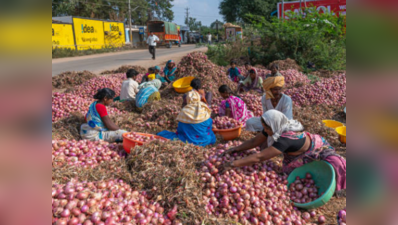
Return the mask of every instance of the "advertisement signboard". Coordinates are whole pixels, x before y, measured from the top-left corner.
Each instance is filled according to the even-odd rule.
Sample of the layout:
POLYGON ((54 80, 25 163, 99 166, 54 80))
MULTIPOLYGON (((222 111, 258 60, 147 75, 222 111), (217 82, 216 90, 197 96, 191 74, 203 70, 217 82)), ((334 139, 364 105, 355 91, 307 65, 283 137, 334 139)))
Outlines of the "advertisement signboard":
POLYGON ((78 50, 96 49, 100 49, 104 47, 105 46, 104 23, 103 21, 94 20, 77 18, 73 18, 74 29, 75 35, 76 43, 78 50))
POLYGON ((229 27, 231 28, 226 28, 226 39, 229 40, 235 40, 235 36, 236 32, 235 28, 229 27))
MULTIPOLYGON (((307 1, 302 1, 301 4, 301 8, 317 7, 316 8, 317 10, 321 12, 325 12, 332 13, 338 16, 341 15, 346 15, 346 0, 311 0, 307 1)), ((284 7, 284 15, 287 20, 288 18, 285 14, 292 11, 297 14, 300 12, 300 1, 294 1, 292 2, 285 2, 284 7)), ((281 18, 282 16, 282 3, 278 3, 278 17, 281 18)))
POLYGON ((52 24, 52 47, 55 48, 64 48, 75 49, 74 36, 72 26, 71 24, 52 24))
POLYGON ((111 47, 121 47, 124 45, 125 41, 125 32, 124 25, 123 23, 111 22, 104 22, 105 41, 105 45, 111 47))

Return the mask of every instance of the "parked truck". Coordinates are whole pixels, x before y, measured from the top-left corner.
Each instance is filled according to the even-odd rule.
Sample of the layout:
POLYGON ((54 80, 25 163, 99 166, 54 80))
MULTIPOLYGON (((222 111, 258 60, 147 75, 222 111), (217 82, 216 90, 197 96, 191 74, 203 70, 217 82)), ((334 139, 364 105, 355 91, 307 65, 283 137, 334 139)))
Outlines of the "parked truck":
POLYGON ((169 48, 171 48, 173 44, 179 42, 180 40, 179 36, 179 32, 177 24, 169 22, 161 21, 148 21, 147 26, 148 36, 152 31, 160 40, 159 46, 166 46, 169 48))

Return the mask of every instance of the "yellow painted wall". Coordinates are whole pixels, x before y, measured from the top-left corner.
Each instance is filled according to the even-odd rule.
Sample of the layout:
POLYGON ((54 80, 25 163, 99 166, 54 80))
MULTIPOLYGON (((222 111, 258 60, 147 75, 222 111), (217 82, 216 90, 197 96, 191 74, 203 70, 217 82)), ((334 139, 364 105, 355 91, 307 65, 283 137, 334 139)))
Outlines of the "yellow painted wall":
POLYGON ((124 45, 125 43, 125 32, 124 25, 123 23, 111 22, 104 22, 105 40, 105 45, 111 47, 109 46, 116 47, 120 47, 124 45))
POLYGON ((73 18, 74 27, 75 33, 76 44, 79 50, 96 49, 100 49, 104 47, 105 46, 103 21, 90 20, 88 19, 73 18))
POLYGON ((52 24, 52 47, 55 48, 55 47, 60 48, 66 48, 75 49, 74 38, 72 25, 70 24, 52 24))

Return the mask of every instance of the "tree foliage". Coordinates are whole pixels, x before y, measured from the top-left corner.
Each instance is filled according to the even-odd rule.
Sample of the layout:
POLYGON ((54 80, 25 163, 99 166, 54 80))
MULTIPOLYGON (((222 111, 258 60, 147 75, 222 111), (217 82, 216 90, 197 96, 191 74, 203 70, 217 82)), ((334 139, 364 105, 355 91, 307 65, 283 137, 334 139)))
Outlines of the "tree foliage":
MULTIPOLYGON (((103 19, 115 20, 124 22, 128 20, 128 0, 67 0, 69 1, 61 0, 52 0, 52 16, 76 16, 103 19)), ((175 0, 131 0, 131 8, 134 9, 138 7, 136 10, 132 11, 132 20, 133 24, 145 24, 150 19, 155 17, 161 20, 170 21, 174 20, 174 14, 171 8, 173 7, 172 2, 175 0)))
POLYGON ((277 10, 277 6, 278 0, 222 0, 219 7, 221 16, 222 14, 225 21, 233 23, 239 22, 243 22, 248 23, 252 21, 245 16, 249 13, 256 15, 262 15, 265 19, 270 20, 272 16, 270 16, 273 11, 277 10))
POLYGON ((287 58, 291 58, 296 60, 301 65, 305 68, 308 62, 312 62, 319 68, 333 70, 344 69, 346 65, 346 36, 344 32, 345 21, 344 17, 337 17, 328 13, 320 13, 314 8, 307 8, 304 13, 305 16, 289 13, 289 20, 283 20, 275 18, 270 23, 263 16, 248 16, 260 32, 262 44, 262 46, 256 46, 253 50, 253 54, 265 64, 277 60, 283 60, 287 58))
POLYGON ((202 26, 202 25, 201 21, 197 21, 197 19, 196 18, 188 17, 190 18, 186 18, 185 23, 189 28, 192 31, 199 31, 202 26))

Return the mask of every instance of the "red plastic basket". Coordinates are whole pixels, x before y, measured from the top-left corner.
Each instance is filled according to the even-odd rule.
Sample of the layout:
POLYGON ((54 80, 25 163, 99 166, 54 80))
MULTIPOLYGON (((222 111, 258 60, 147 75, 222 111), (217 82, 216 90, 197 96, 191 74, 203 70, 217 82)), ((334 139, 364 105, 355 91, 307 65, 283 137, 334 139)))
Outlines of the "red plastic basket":
MULTIPOLYGON (((149 142, 142 142, 128 138, 127 135, 132 134, 130 133, 126 133, 124 134, 123 135, 123 147, 125 151, 129 154, 130 154, 131 150, 132 149, 136 147, 138 144, 138 146, 142 146, 144 144, 149 142)), ((150 137, 154 136, 156 140, 157 139, 167 141, 168 139, 158 136, 150 134, 147 134, 135 132, 133 133, 143 136, 150 137)))
POLYGON ((226 141, 233 140, 237 138, 241 135, 242 129, 242 127, 236 127, 238 128, 228 129, 213 129, 213 132, 216 134, 220 134, 223 138, 226 141))

